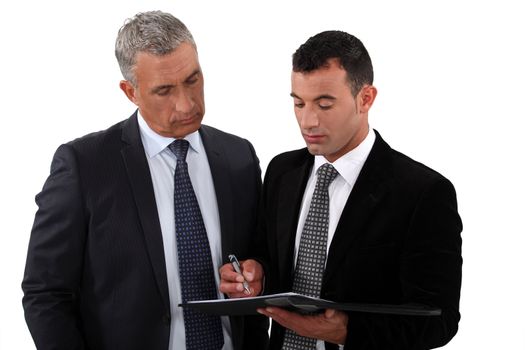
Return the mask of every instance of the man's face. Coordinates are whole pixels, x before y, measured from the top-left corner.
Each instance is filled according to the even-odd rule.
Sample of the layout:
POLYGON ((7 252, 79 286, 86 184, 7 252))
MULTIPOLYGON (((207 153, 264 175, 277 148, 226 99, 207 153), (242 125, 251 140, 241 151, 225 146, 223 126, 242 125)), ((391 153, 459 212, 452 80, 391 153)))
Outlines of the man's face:
POLYGON ((376 94, 374 86, 364 86, 355 99, 352 94, 345 70, 341 67, 338 60, 330 59, 327 66, 310 72, 292 72, 292 96, 294 100, 294 111, 304 139, 311 154, 316 155, 323 155, 328 161, 333 162, 360 144, 368 134, 368 110, 372 104, 376 94))
POLYGON ((141 114, 151 129, 163 136, 168 137, 181 138, 199 129, 205 111, 203 85, 203 77, 195 48, 189 43, 184 42, 176 49, 167 55, 159 56, 143 52, 138 53, 135 68, 136 84, 135 88, 129 81, 122 81, 120 87, 132 102, 137 105, 141 114))

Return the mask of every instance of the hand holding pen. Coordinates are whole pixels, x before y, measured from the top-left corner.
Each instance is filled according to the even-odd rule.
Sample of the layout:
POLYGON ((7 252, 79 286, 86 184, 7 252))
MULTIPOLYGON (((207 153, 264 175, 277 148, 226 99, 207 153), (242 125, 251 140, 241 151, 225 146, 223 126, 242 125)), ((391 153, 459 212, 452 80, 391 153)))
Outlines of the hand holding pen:
MULTIPOLYGON (((236 272, 241 275, 242 275, 240 264, 235 255, 231 254, 229 255, 229 259, 235 271, 236 272)), ((249 295, 251 292, 249 288, 248 282, 244 279, 242 282, 245 293, 249 295)))
POLYGON ((224 264, 220 269, 220 274, 221 280, 219 288, 221 292, 226 294, 231 298, 235 298, 253 296, 260 294, 262 290, 262 284, 264 273, 261 265, 257 261, 250 259, 239 262, 233 254, 229 256, 230 263, 224 264))

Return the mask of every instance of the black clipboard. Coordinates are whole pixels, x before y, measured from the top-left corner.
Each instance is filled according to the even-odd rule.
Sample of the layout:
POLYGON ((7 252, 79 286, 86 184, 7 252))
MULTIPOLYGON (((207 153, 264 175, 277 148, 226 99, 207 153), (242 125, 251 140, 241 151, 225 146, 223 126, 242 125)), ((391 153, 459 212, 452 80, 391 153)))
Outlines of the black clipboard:
POLYGON ((302 313, 310 313, 321 312, 328 308, 347 311, 402 315, 425 316, 437 316, 441 315, 441 309, 435 308, 420 304, 401 304, 397 305, 391 304, 346 303, 339 303, 322 299, 310 297, 295 293, 289 293, 284 293, 243 298, 190 301, 186 303, 179 304, 180 307, 193 309, 199 311, 209 314, 218 315, 245 315, 258 314, 256 309, 273 306, 283 308, 302 313))

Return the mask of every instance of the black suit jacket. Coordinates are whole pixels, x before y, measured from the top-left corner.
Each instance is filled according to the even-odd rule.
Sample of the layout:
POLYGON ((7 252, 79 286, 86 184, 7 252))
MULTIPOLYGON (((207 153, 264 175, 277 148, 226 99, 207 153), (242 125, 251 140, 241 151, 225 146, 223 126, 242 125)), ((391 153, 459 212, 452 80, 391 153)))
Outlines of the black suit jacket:
MULTIPOLYGON (((141 140, 136 112, 132 117, 104 131, 88 135, 59 147, 53 159, 50 175, 36 200, 38 207, 30 239, 25 273, 22 285, 25 295, 23 299, 26 320, 38 349, 149 350, 168 350, 171 316, 162 237, 150 172, 141 140)), ((248 141, 207 126, 201 126, 200 133, 208 158, 216 193, 220 218, 223 258, 233 252, 242 258, 252 246, 252 238, 255 228, 257 203, 261 184, 258 160, 252 146, 248 141)), ((235 349, 263 348, 267 341, 266 320, 259 318, 235 318, 231 317, 232 335, 235 349)))
MULTIPOLYGON (((462 259, 460 233, 463 225, 457 212, 456 196, 452 184, 440 174, 392 149, 378 136, 345 206, 329 249, 322 287, 321 298, 343 302, 382 303, 421 303, 442 308, 442 315, 438 317, 384 315, 353 312, 349 314, 348 331, 344 350, 365 349, 428 349, 444 345, 456 334, 460 317, 459 304, 462 259)), ((302 197, 315 158, 305 149, 282 154, 274 158, 267 168, 263 189, 259 233, 262 247, 261 258, 265 265, 267 293, 290 291, 293 278, 293 256, 296 231, 302 197)), ((270 349, 281 349, 284 328, 274 322, 270 342, 270 349)), ((328 349, 335 348, 333 344, 326 344, 328 349)))

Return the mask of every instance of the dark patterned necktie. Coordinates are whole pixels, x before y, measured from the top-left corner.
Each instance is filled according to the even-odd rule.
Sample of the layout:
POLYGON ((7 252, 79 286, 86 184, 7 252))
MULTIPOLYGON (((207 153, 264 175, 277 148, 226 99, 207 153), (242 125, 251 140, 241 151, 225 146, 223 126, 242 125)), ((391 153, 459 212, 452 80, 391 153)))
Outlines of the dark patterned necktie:
MULTIPOLYGON (((319 297, 321 292, 322 280, 326 257, 327 244, 329 220, 329 200, 328 187, 338 174, 337 170, 330 164, 326 163, 321 166, 317 172, 317 181, 303 229, 300 240, 293 282, 292 291, 298 293, 313 297, 319 297)), ((315 349, 317 340, 313 338, 303 337, 286 328, 282 350, 300 350, 315 349)))
MULTIPOLYGON (((186 161, 186 157, 189 146, 189 142, 185 140, 176 140, 168 146, 177 158, 174 180, 174 194, 176 235, 182 302, 217 298, 217 291, 209 243, 201 213, 191 182, 186 161)), ((184 308, 183 313, 185 329, 187 350, 221 349, 224 342, 220 317, 208 315, 184 308)))

